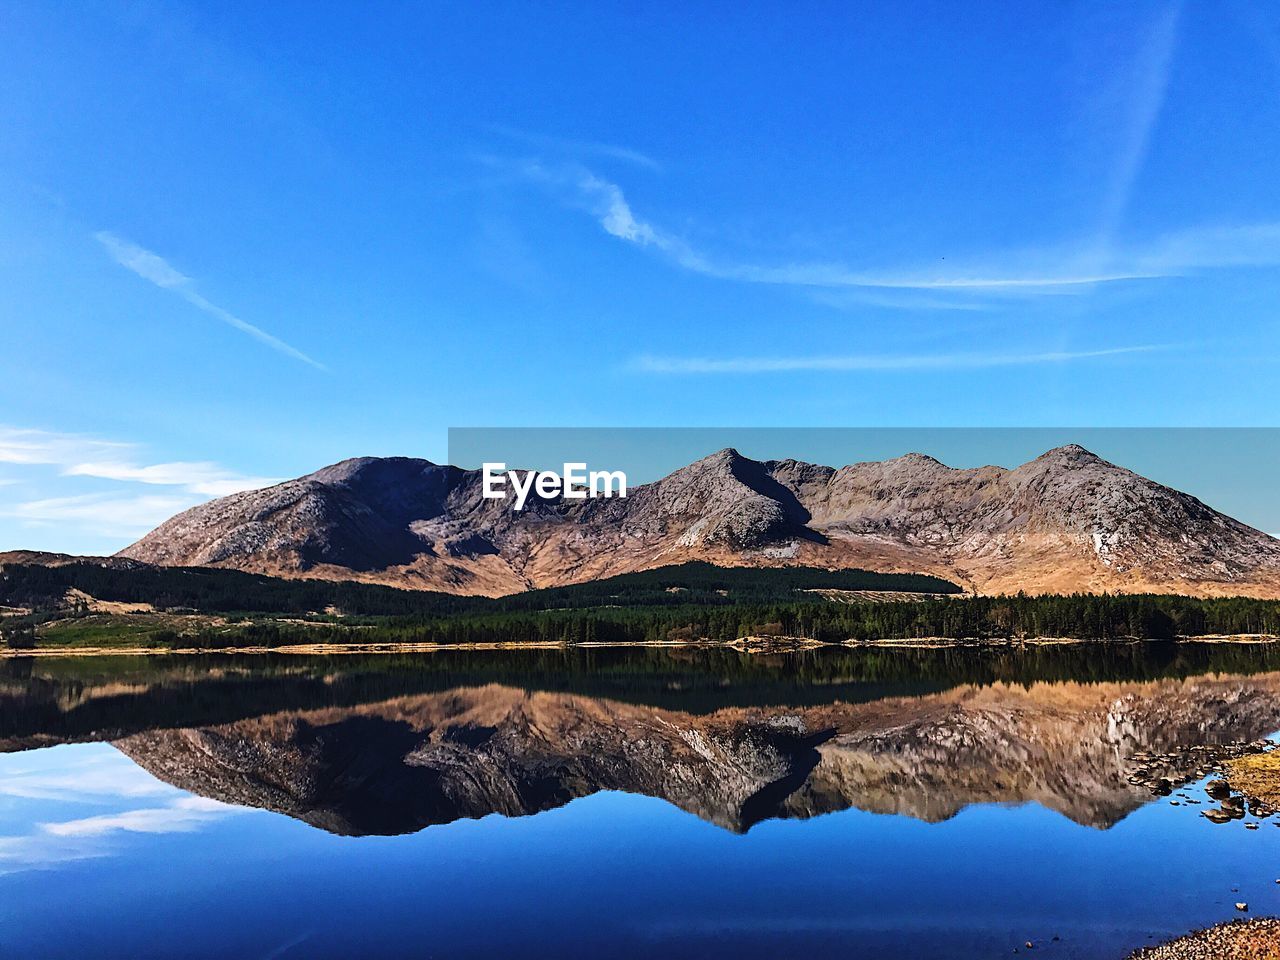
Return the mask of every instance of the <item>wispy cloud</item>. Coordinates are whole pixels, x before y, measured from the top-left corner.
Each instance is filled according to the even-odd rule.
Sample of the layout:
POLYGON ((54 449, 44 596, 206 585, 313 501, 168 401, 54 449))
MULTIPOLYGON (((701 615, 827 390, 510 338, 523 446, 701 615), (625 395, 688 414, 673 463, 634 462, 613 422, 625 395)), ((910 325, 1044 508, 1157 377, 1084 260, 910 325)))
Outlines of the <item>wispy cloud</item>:
MULTIPOLYGON (((962 303, 974 297, 1058 295, 1089 290, 1103 284, 1168 279, 1227 267, 1280 265, 1280 223, 1208 225, 1176 231, 1141 242, 1109 249, 1097 239, 1050 247, 1007 250, 969 258, 953 257, 933 265, 884 269, 858 267, 836 260, 751 263, 713 257, 696 249, 680 237, 637 214, 619 185, 579 167, 550 167, 532 160, 514 166, 521 176, 568 195, 571 203, 589 212, 607 235, 662 255, 681 268, 710 277, 748 283, 802 287, 816 290, 894 293, 924 293, 962 303)), ((914 299, 906 305, 921 306, 914 299)))
POLYGON ((230 815, 241 813, 242 809, 197 796, 180 796, 165 805, 128 810, 72 820, 35 824, 33 832, 23 835, 0 836, 0 876, 24 871, 54 868, 61 864, 113 856, 121 850, 121 834, 168 834, 194 832, 230 815))
POLYGON ((661 169, 660 164, 650 156, 634 149, 598 141, 558 137, 529 132, 501 124, 485 124, 484 130, 507 139, 540 149, 558 151, 566 154, 582 156, 591 155, 614 159, 655 171, 661 169))
POLYGON ((953 311, 970 312, 990 309, 997 301, 987 297, 951 297, 932 293, 926 290, 881 289, 877 288, 811 288, 808 292, 809 299, 823 305, 840 309, 871 306, 892 309, 914 309, 934 311, 953 311))
POLYGON ((29 466, 41 465, 58 467, 63 476, 79 476, 152 485, 183 487, 190 493, 207 496, 218 496, 272 485, 281 481, 277 478, 247 476, 227 469, 215 463, 179 461, 146 465, 137 463, 138 448, 136 444, 36 429, 0 425, 0 462, 29 466))
POLYGON ((132 444, 101 440, 78 435, 26 428, 18 428, 0 424, 0 462, 21 465, 69 464, 84 459, 114 457, 131 450, 132 444))
POLYGON ((1109 246, 1129 205, 1136 181, 1149 155, 1151 140, 1164 105, 1176 50, 1183 5, 1182 0, 1175 0, 1156 17, 1129 69, 1119 75, 1124 101, 1120 144, 1104 200, 1101 236, 1103 245, 1109 246))
POLYGON ((199 503, 200 497, 148 495, 85 494, 73 496, 37 499, 0 507, 0 515, 31 524, 75 525, 78 529, 102 536, 136 536, 148 531, 174 515, 199 503))
POLYGON ((154 796, 173 792, 173 788, 146 772, 113 749, 107 752, 99 745, 76 745, 49 752, 18 754, 6 758, 3 774, 0 778, 0 796, 34 800, 52 800, 62 802, 100 802, 105 797, 133 798, 154 796), (65 763, 68 752, 78 755, 76 764, 72 765, 65 763))
POLYGON ((200 310, 283 354, 320 370, 327 370, 325 366, 297 348, 211 302, 195 290, 193 281, 158 255, 112 233, 104 231, 94 234, 96 238, 117 263, 158 287, 173 292, 200 310))
POLYGON ((39 826, 47 834, 60 837, 99 837, 119 832, 146 833, 165 833, 188 832, 238 809, 220 802, 197 796, 178 797, 165 806, 143 808, 65 821, 44 823, 39 826))
POLYGON ((21 500, 24 487, 32 486, 17 478, 5 485, 5 500, 0 500, 0 515, 30 528, 64 527, 105 537, 136 537, 175 514, 209 498, 272 485, 279 479, 244 475, 212 462, 173 461, 150 464, 140 461, 140 448, 135 444, 65 433, 0 425, 0 461, 24 468, 53 467, 59 476, 91 478, 115 483, 170 488, 167 492, 144 493, 118 487, 99 492, 50 497, 48 475, 38 476, 37 498, 21 500))
POLYGON ((115 749, 104 744, 84 744, 0 757, 0 795, 18 816, 27 815, 27 833, 0 837, 0 876, 33 869, 49 869, 65 863, 112 856, 121 850, 125 835, 192 832, 227 816, 243 812, 242 808, 187 794, 147 773, 115 749), (105 808, 107 812, 61 820, 47 820, 50 802, 105 808))
POLYGON ((79 463, 69 466, 62 472, 69 476, 85 476, 119 481, 168 486, 183 486, 193 493, 215 497, 273 485, 281 481, 276 478, 240 476, 209 462, 175 462, 144 465, 115 461, 79 463))
MULTIPOLYGON (((1108 284, 1167 279, 1224 267, 1280 265, 1280 224, 1208 225, 1124 245, 1116 240, 1137 180, 1145 164, 1166 98, 1178 43, 1184 0, 1170 0, 1139 37, 1132 57, 1115 72, 1110 113, 1117 134, 1116 153, 1103 188, 1101 224, 1079 240, 1047 247, 994 251, 970 257, 949 252, 935 262, 889 268, 851 263, 837 255, 827 259, 754 262, 706 253, 634 211, 621 187, 572 161, 552 166, 530 159, 511 165, 529 179, 577 192, 572 202, 589 210, 607 235, 657 252, 684 269, 715 278, 758 284, 792 286, 878 298, 876 305, 936 309, 968 308, 984 299, 1080 293, 1108 284)), ((580 155, 593 146, 603 155, 620 155, 627 151, 533 135, 495 126, 491 130, 536 147, 577 148, 580 155)))
POLYGON ((900 355, 845 355, 774 357, 735 357, 731 358, 640 356, 630 366, 638 372, 657 374, 749 374, 795 372, 829 372, 848 371, 881 372, 934 370, 959 370, 1063 363, 1169 349, 1163 345, 1140 345, 1085 351, 1056 351, 1014 354, 961 353, 900 355))
POLYGON ((610 235, 643 246, 654 246, 667 251, 673 244, 649 224, 636 219, 620 188, 616 185, 587 173, 579 181, 580 189, 593 200, 596 215, 602 228, 610 235))

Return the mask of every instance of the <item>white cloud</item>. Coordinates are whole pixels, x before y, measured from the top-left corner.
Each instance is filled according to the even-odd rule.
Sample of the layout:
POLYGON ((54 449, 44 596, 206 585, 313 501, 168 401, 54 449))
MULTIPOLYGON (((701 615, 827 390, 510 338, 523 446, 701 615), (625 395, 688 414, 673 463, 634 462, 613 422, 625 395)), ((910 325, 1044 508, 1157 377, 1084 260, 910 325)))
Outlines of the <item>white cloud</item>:
POLYGON ((0 836, 0 876, 28 870, 51 869, 63 864, 112 856, 119 852, 124 834, 165 834, 193 832, 229 815, 239 813, 242 809, 197 797, 182 797, 165 806, 130 810, 75 820, 38 824, 35 832, 25 835, 0 836))
POLYGON ((580 186, 583 192, 595 200, 596 213, 604 230, 611 235, 637 244, 657 246, 661 249, 668 249, 670 243, 650 225, 636 220, 621 190, 618 186, 588 174, 581 179, 580 186))
POLYGON ((113 748, 94 744, 60 746, 50 750, 6 756, 0 783, 0 795, 17 798, 66 802, 100 801, 104 797, 135 798, 175 793, 175 789, 146 772, 113 748), (67 757, 76 756, 75 765, 68 765, 67 757))
POLYGON ((81 530, 104 536, 134 536, 147 532, 174 515, 197 504, 201 498, 193 497, 146 495, 86 494, 82 495, 48 498, 21 502, 0 508, 0 515, 32 524, 74 524, 81 530))
POLYGON ((1121 281, 1155 279, 1168 274, 1130 267, 1107 270, 1023 272, 1007 274, 981 267, 877 273, 855 270, 837 263, 809 263, 777 266, 729 266, 706 271, 722 278, 765 284, 840 288, 847 287, 963 293, 971 292, 989 294, 1038 292, 1050 293, 1073 287, 1088 287, 1121 281))
POLYGON ((80 435, 0 425, 0 462, 29 466, 58 466, 64 476, 80 476, 153 485, 184 487, 190 493, 213 497, 273 485, 281 481, 277 478, 246 476, 227 469, 215 463, 178 461, 146 465, 136 463, 137 444, 104 440, 80 435))
POLYGON ((102 844, 89 840, 56 839, 40 834, 22 836, 0 836, 0 877, 28 870, 50 869, 62 864, 104 857, 111 854, 102 844))
POLYGON ((99 837, 118 832, 147 833, 163 833, 190 832, 211 821, 236 811, 235 807, 213 800, 196 796, 184 796, 165 806, 144 808, 72 820, 40 824, 41 831, 59 837, 99 837))
MULTIPOLYGON (((1180 230, 1121 247, 1099 239, 1047 247, 1008 250, 971 258, 952 257, 928 266, 875 269, 851 265, 838 259, 773 263, 748 263, 710 257, 688 245, 685 241, 637 215, 620 186, 579 167, 550 168, 533 160, 512 166, 519 176, 562 192, 569 188, 573 205, 585 207, 608 236, 661 253, 681 268, 711 277, 748 283, 791 286, 830 291, 924 292, 963 303, 976 296, 1036 296, 1082 292, 1104 284, 1169 279, 1199 272, 1231 267, 1280 265, 1280 223, 1206 225, 1180 230)), ((920 306, 918 299, 906 304, 920 306)))
POLYGON ((35 869, 47 869, 64 863, 110 856, 119 851, 124 835, 191 832, 226 816, 242 812, 241 808, 186 793, 147 773, 113 747, 102 743, 57 746, 46 750, 0 756, 0 797, 8 797, 15 811, 32 815, 28 821, 30 833, 0 837, 0 875, 35 869), (47 816, 48 803, 91 805, 109 811, 96 815, 49 822, 32 822, 36 817, 47 816))
POLYGON ((174 268, 164 259, 153 253, 126 241, 108 232, 103 231, 95 234, 96 239, 103 245, 116 262, 152 283, 166 289, 179 289, 190 284, 190 279, 174 268))
POLYGON ((902 371, 968 369, 1051 364, 1154 351, 1167 348, 1157 344, 1084 351, 1059 351, 1019 354, 989 354, 967 353, 920 355, 844 355, 792 357, 685 358, 644 355, 633 361, 632 367, 640 372, 660 374, 745 374, 808 371, 902 371))
POLYGON ((215 497, 273 485, 281 481, 276 478, 239 476, 211 462, 173 462, 142 466, 124 461, 79 463, 69 466, 62 472, 69 476, 86 476, 112 480, 158 485, 182 486, 194 493, 215 497))
POLYGON ((652 170, 660 170, 660 164, 650 156, 633 149, 598 141, 571 139, 532 133, 500 124, 486 124, 485 129, 491 133, 539 148, 548 148, 569 154, 594 155, 615 159, 652 170))
POLYGON ((133 448, 130 444, 99 440, 72 434, 66 434, 27 428, 17 428, 0 424, 0 462, 24 465, 66 464, 81 459, 112 457, 133 448))
POLYGON ((211 302, 194 290, 193 281, 156 254, 109 232, 103 231, 94 235, 117 263, 160 288, 174 292, 200 310, 265 344, 275 350, 320 370, 327 370, 325 366, 295 347, 211 302))
POLYGON ((68 495, 54 495, 47 474, 37 477, 6 477, 0 484, 4 489, 4 498, 0 500, 0 515, 30 528, 63 527, 101 537, 134 539, 175 514, 207 499, 278 484, 278 478, 245 475, 208 461, 169 461, 146 464, 139 445, 73 434, 0 425, 0 461, 22 468, 53 467, 61 477, 81 477, 114 483, 169 488, 166 492, 144 493, 122 488, 86 493, 71 490, 68 495), (38 491, 39 496, 22 499, 24 486, 38 491))

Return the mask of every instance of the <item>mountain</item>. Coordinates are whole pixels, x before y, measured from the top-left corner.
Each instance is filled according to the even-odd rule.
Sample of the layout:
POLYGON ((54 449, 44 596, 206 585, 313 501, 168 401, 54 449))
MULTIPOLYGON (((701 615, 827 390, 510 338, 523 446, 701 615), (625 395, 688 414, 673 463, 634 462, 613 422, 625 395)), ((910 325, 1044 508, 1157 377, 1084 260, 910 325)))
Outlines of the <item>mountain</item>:
POLYGON ((274 810, 341 834, 402 834, 460 818, 532 814, 605 789, 661 798, 724 828, 742 832, 766 817, 804 818, 852 807, 940 822, 970 804, 1034 802, 1091 826, 1107 828, 1147 801, 1160 777, 1181 783, 1280 727, 1280 652, 1261 645, 1194 644, 1165 649, 1034 647, 992 657, 956 657, 946 651, 832 651, 798 660, 753 657, 722 650, 577 651, 519 656, 453 651, 406 664, 375 656, 268 659, 225 670, 194 670, 179 658, 152 658, 121 674, 120 664, 90 661, 75 671, 41 658, 0 658, 0 754, 70 743, 111 742, 160 779, 203 796, 274 810))
POLYGON ((534 499, 518 512, 510 500, 482 499, 480 473, 412 458, 361 458, 344 461, 298 479, 214 500, 177 515, 117 555, 160 565, 215 566, 284 576, 358 580, 459 593, 497 595, 582 581, 691 560, 754 566, 800 565, 934 574, 983 593, 1103 591, 1280 597, 1280 542, 1195 500, 1069 444, 1015 468, 954 469, 920 453, 834 468, 791 460, 757 462, 727 448, 616 499, 534 499))
POLYGON ((728 708, 700 714, 493 684, 337 708, 280 712, 220 725, 149 730, 114 740, 116 747, 159 779, 205 797, 284 813, 331 832, 347 835, 407 833, 463 818, 530 815, 606 789, 659 798, 723 828, 740 833, 766 818, 807 818, 852 807, 939 822, 971 804, 1036 802, 1084 825, 1108 829, 1152 797, 1138 769, 1154 761, 1159 775, 1180 783, 1207 761, 1197 747, 1257 741, 1280 724, 1280 674, 1146 682, 962 686, 937 694, 805 707, 728 708))

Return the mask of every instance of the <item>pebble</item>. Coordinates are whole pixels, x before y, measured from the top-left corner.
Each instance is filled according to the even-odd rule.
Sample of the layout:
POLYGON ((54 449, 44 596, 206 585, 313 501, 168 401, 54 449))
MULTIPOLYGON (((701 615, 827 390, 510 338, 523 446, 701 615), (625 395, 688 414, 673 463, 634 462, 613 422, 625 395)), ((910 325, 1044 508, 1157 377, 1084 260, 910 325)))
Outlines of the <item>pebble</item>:
POLYGON ((1169 943, 1141 949, 1132 954, 1130 960, 1266 960, 1275 956, 1274 946, 1280 936, 1280 919, 1265 919, 1245 920, 1241 919, 1192 934, 1169 943))

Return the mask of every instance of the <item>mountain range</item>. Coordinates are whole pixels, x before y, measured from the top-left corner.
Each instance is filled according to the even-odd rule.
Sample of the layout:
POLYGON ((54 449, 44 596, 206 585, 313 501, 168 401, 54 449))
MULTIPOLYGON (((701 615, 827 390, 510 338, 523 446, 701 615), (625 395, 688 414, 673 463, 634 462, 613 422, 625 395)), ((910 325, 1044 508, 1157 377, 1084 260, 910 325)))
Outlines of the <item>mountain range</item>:
POLYGON ((1077 445, 1066 445, 1013 469, 993 466, 957 470, 919 453, 836 468, 792 460, 755 461, 727 448, 613 499, 532 498, 521 512, 508 501, 481 497, 481 473, 413 458, 355 458, 277 485, 217 499, 176 515, 116 556, 154 564, 223 567, 281 576, 355 580, 465 594, 501 595, 696 560, 731 566, 796 565, 934 574, 981 593, 1142 592, 1280 597, 1280 541, 1210 508, 1199 500, 1108 462, 1077 445))
POLYGON ((219 726, 149 731, 114 740, 116 747, 159 779, 204 797, 281 812, 325 830, 346 835, 407 833, 461 818, 531 815, 603 789, 661 798, 727 831, 744 832, 764 818, 808 818, 853 807, 938 823, 971 804, 1036 802, 1088 827, 1110 828, 1151 797, 1151 789, 1137 783, 1135 753, 1162 756, 1158 773, 1180 783, 1205 761, 1189 745, 1252 742, 1274 729, 1278 719, 1277 674, 1243 677, 1205 677, 1140 684, 1057 684, 966 686, 926 696, 792 708, 732 708, 699 715, 602 699, 489 685, 350 707, 270 714, 219 726))
POLYGON ((195 670, 178 658, 150 658, 122 679, 118 666, 70 673, 55 661, 0 660, 0 754, 73 743, 110 742, 161 780, 204 797, 277 811, 338 834, 403 834, 462 818, 530 815, 606 789, 661 798, 716 825, 739 832, 768 817, 803 818, 850 808, 941 822, 971 804, 1034 802, 1083 824, 1107 829, 1149 800, 1162 777, 1174 784, 1200 779, 1220 758, 1248 751, 1280 725, 1280 675, 1276 652, 1267 646, 1215 644, 1140 656, 1123 649, 1033 648, 994 658, 957 658, 945 651, 904 651, 887 661, 881 651, 830 651, 801 663, 768 657, 739 657, 722 651, 585 651, 523 656, 452 651, 405 664, 381 657, 293 658, 247 662, 228 670, 195 670))

